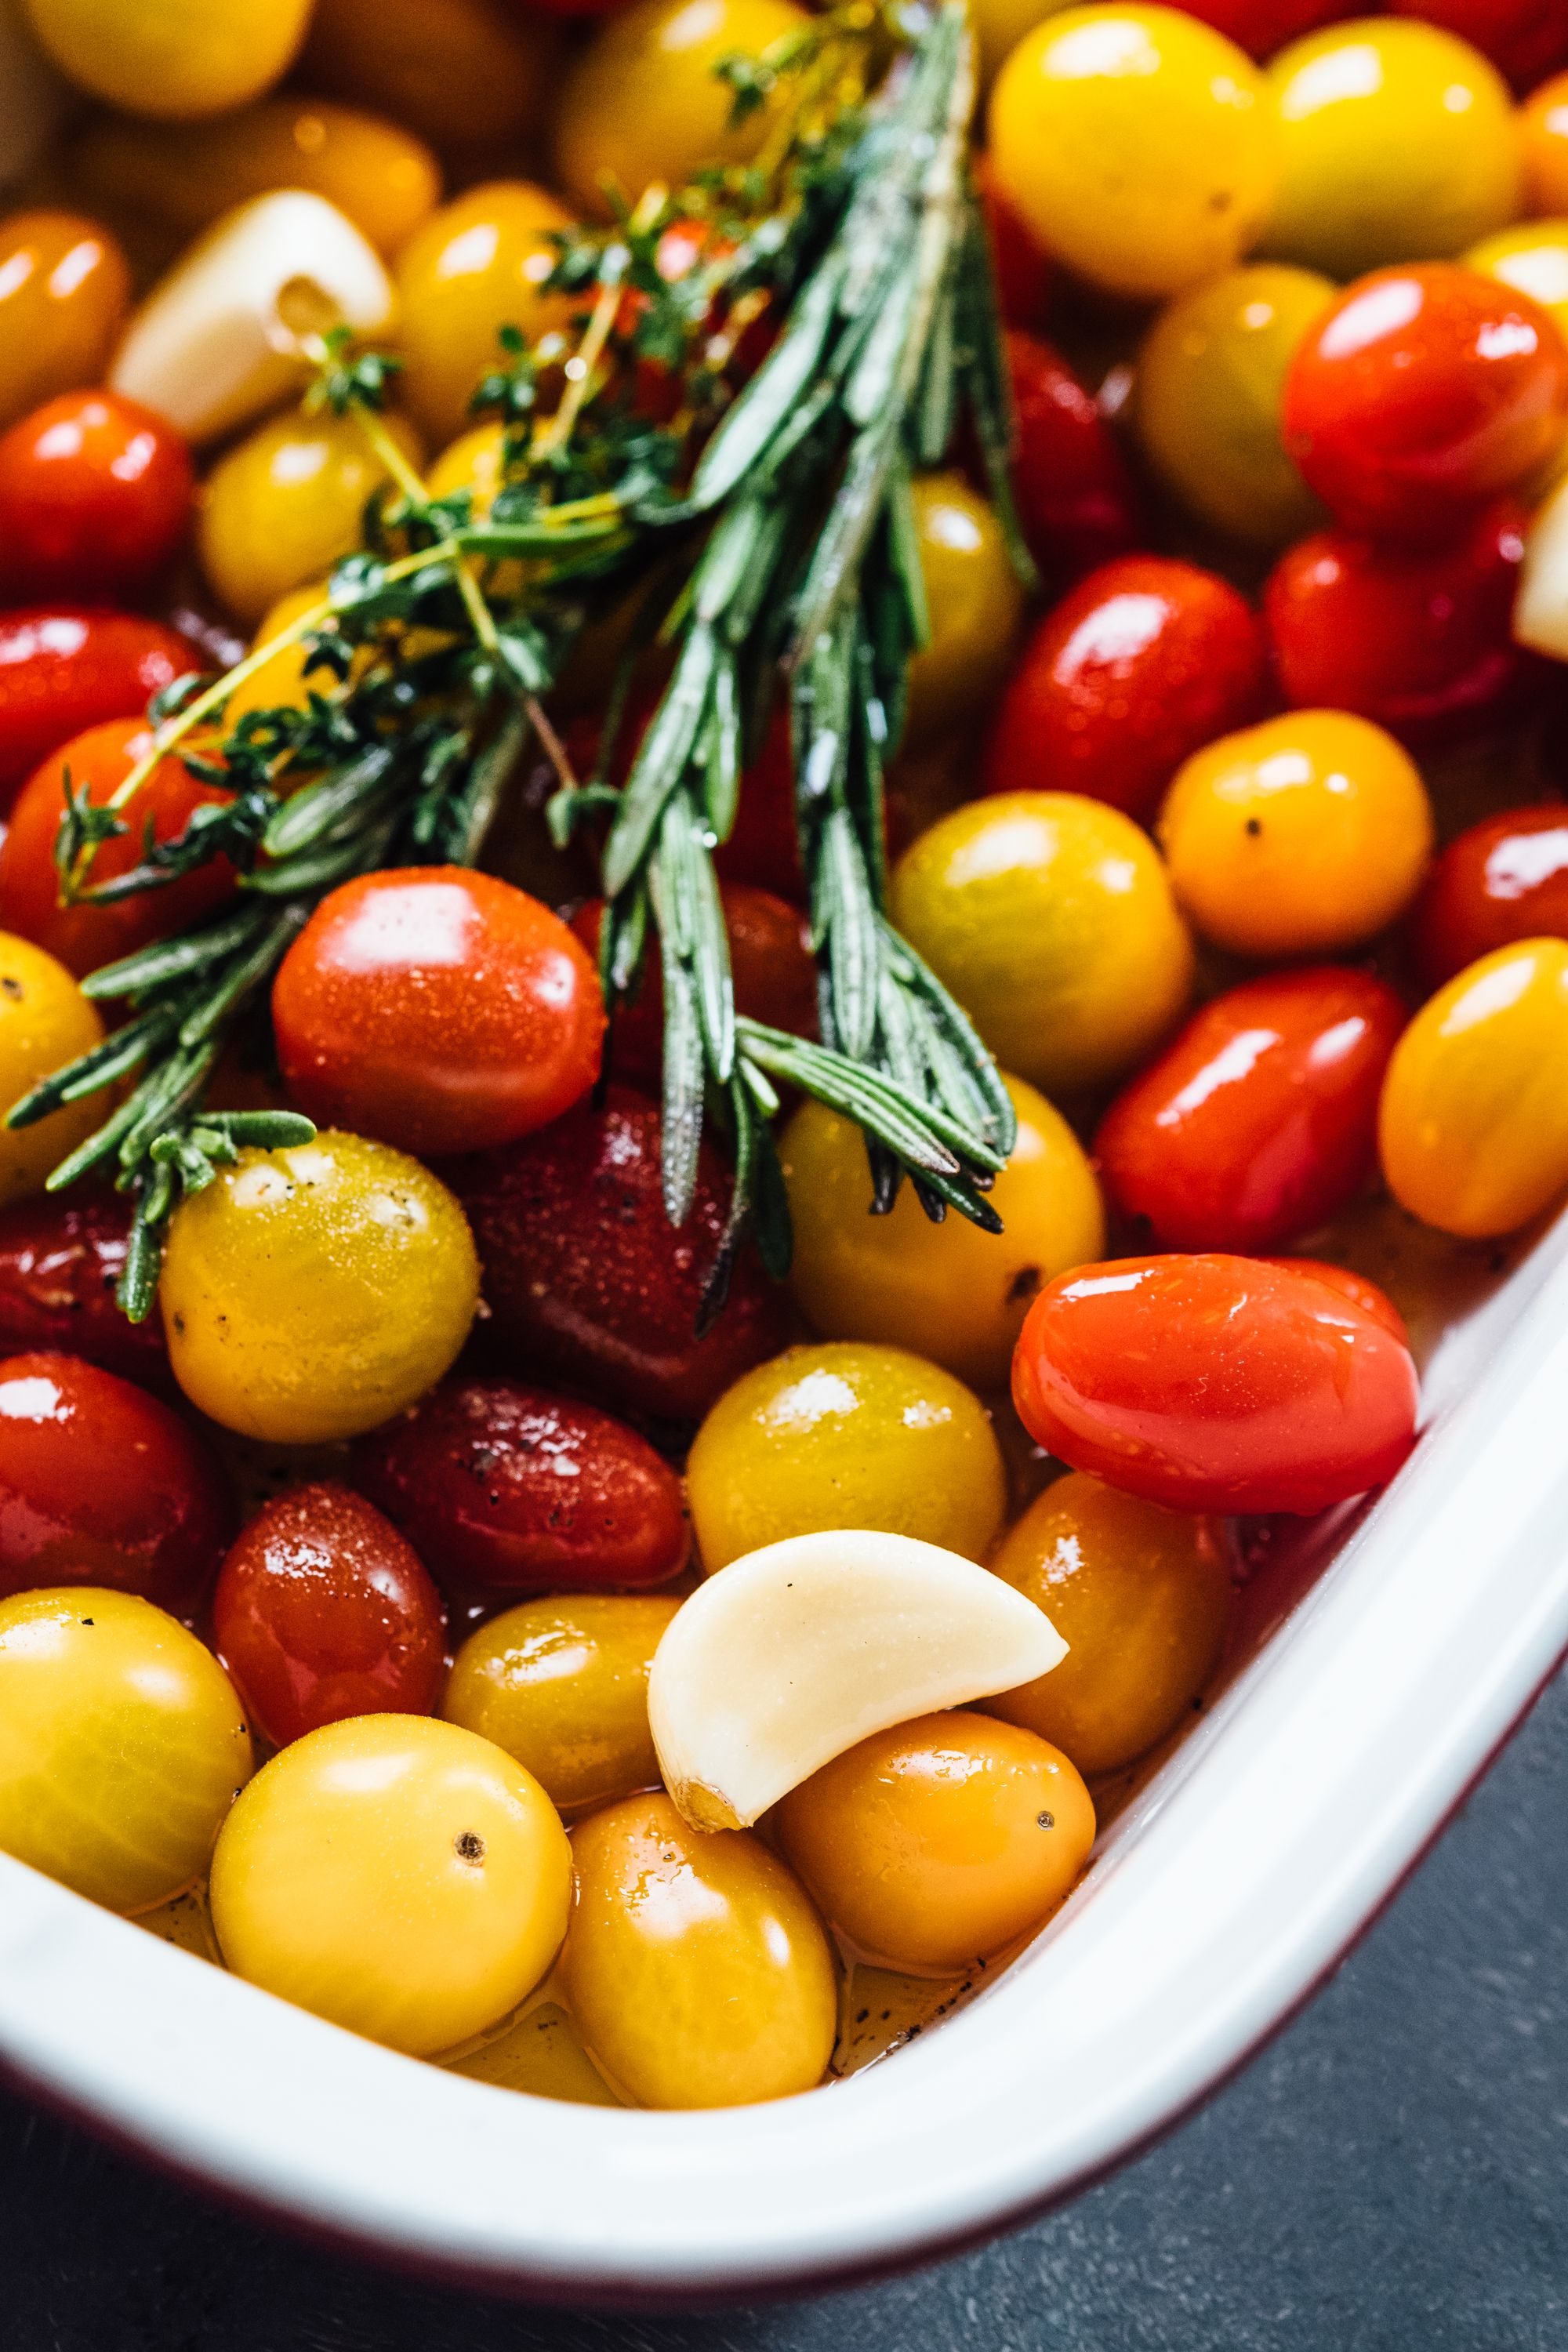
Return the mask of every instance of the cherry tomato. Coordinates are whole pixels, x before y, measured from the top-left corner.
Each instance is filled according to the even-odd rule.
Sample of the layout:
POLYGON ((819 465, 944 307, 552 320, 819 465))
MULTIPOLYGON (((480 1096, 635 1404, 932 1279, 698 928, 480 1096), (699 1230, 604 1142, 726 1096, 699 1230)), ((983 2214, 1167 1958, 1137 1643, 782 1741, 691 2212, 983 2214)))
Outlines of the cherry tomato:
POLYGON ((803 902, 806 895, 796 828, 795 772, 787 709, 776 705, 761 751, 742 776, 735 824, 729 838, 715 852, 715 866, 725 883, 748 883, 795 904, 803 902))
POLYGON ((554 32, 529 8, 504 5, 504 0, 314 0, 301 67, 305 87, 375 109, 443 149, 486 155, 514 151, 538 131, 559 57, 554 32))
POLYGON ((1413 1445, 1418 1388, 1413 1360, 1384 1324, 1314 1276, 1237 1255, 1211 1255, 1119 1260, 1059 1278, 1034 1304, 1014 1360, 1014 1402, 1029 1433, 1062 1459, 1124 1490, 1178 1510, 1309 1514, 1387 1482, 1413 1445))
POLYGON ((342 1485, 322 1482, 291 1489, 266 1505, 235 1541, 221 1569, 212 1602, 215 1647, 258 1727, 270 1743, 280 1748, 325 1724, 357 1715, 431 1713, 437 1704, 445 1673, 445 1618, 437 1590, 411 1546, 371 1504, 342 1485))
POLYGON ((1149 1242, 1164 1249, 1267 1252, 1328 1220, 1354 1197, 1374 1164, 1377 1105, 1384 1071, 1405 1017, 1400 1000, 1384 982, 1353 971, 1330 967, 1289 971, 1245 983, 1202 1008, 1159 1059, 1118 1097, 1099 1129, 1094 1150, 1111 1202, 1149 1242))
POLYGON ((1023 614, 1023 593, 994 509, 959 473, 950 471, 917 476, 911 487, 913 532, 918 548, 929 619, 929 639, 910 659, 906 739, 915 746, 973 719, 989 704, 1007 670, 1023 614))
POLYGON ((361 1441, 353 1458, 353 1478, 447 1582, 485 1596, 653 1586, 678 1573, 687 1558, 688 1536, 679 1477, 645 1440, 606 1413, 515 1380, 489 1377, 448 1380, 408 1412, 361 1441))
MULTIPOLYGON (((220 906, 237 887, 236 869, 222 856, 153 890, 105 905, 60 906, 54 852, 68 781, 74 791, 85 788, 93 805, 108 801, 152 744, 142 719, 126 719, 89 729, 65 744, 33 774, 16 800, 0 853, 0 921, 44 947, 70 971, 83 976, 153 940, 184 930, 220 906)), ((125 813, 128 831, 97 850, 91 881, 102 884, 140 864, 144 828, 150 821, 157 841, 179 836, 196 808, 224 803, 233 795, 192 775, 173 753, 159 761, 125 813)))
POLYGON ((400 382, 416 422, 436 447, 449 442, 470 423, 469 399, 479 383, 503 357, 498 336, 502 326, 516 325, 531 341, 550 329, 564 327, 572 313, 572 302, 542 291, 559 256, 552 236, 568 226, 569 216, 552 194, 529 182, 489 181, 435 210, 403 249, 395 270, 400 312, 398 344, 405 364, 400 382))
POLYGON ((784 1302, 749 1253, 741 1255, 723 1311, 701 1338, 695 1331, 697 1314, 727 1214, 731 1176, 709 1144, 702 1147, 695 1205, 685 1225, 672 1234, 661 1202, 660 1112, 646 1097, 613 1085, 602 1106, 582 1106, 540 1135, 453 1170, 479 1244, 493 1337, 539 1368, 565 1376, 616 1405, 664 1419, 696 1419, 736 1377, 783 1344, 784 1302))
MULTIPOLYGON (((24 937, 0 931, 0 1120, 44 1079, 102 1042, 106 1031, 100 1014, 62 964, 24 937)), ((0 1125, 0 1206, 41 1192, 52 1170, 89 1137, 102 1117, 103 1097, 90 1097, 64 1105, 43 1118, 14 1129, 0 1125)))
MULTIPOLYGON (((811 1038, 817 1034, 816 967, 811 952, 809 926, 801 912, 767 890, 725 881, 721 887, 737 1013, 769 1025, 811 1038)), ((658 951, 647 956, 637 996, 616 1008, 610 1061, 616 1074, 655 1090, 661 1081, 664 1009, 658 951)), ((596 967, 603 901, 595 899, 574 915, 571 926, 596 967)))
POLYGON ((131 286, 128 263, 117 242, 98 223, 75 213, 29 210, 0 220, 0 426, 8 425, 55 394, 100 381, 129 308, 131 286))
POLYGON ((1343 0, 1188 0, 1186 12, 1226 37, 1259 60, 1289 43, 1344 14, 1343 0))
POLYGON ((1547 217, 1568 215, 1568 74, 1559 73, 1533 91, 1519 117, 1525 168, 1525 209, 1531 216, 1547 217))
POLYGON ((1278 677, 1288 701, 1298 708, 1330 708, 1356 712, 1412 742, 1449 741, 1458 730, 1493 719, 1525 698, 1542 667, 1511 639, 1510 620, 1529 520, 1525 509, 1513 499, 1497 501, 1437 548, 1391 547, 1346 530, 1315 533, 1282 556, 1265 590, 1264 611, 1278 677))
POLYGON ((310 0, 223 0, 220 5, 182 5, 177 17, 161 10, 106 8, 100 0, 29 0, 28 23, 45 48, 76 85, 127 111, 175 119, 220 113, 257 96, 282 76, 299 47, 310 13, 310 0))
POLYGON ((1003 696, 985 754, 985 786, 992 793, 1045 790, 1080 793, 1144 819, 1182 761, 1212 739, 1256 717, 1262 706, 1266 675, 1265 644, 1257 618, 1238 593, 1212 572, 1161 556, 1131 556, 1104 566, 1079 583, 1037 626, 1003 696))
POLYGON ((131 1203, 125 1196, 86 1185, 68 1193, 17 1202, 0 1213, 0 1349, 7 1353, 35 1350, 63 1351, 147 1384, 165 1385, 168 1378, 166 1351, 157 1318, 132 1325, 115 1305, 114 1291, 124 1265, 131 1223, 131 1203))
POLYGON ((1568 938, 1568 806, 1553 803, 1509 811, 1476 824, 1449 844, 1438 856, 1413 916, 1413 935, 1418 963, 1428 988, 1436 989, 1479 958, 1518 940, 1546 936, 1568 938))
POLYGON ((1012 328, 1036 331, 1043 327, 1048 307, 1053 273, 1051 262, 1017 211, 997 186, 988 156, 981 155, 974 163, 974 176, 989 240, 999 305, 1004 321, 1012 328))
POLYGON ((43 1352, 13 1356, 0 1364, 0 1595, 34 1588, 84 1584, 135 1592, 180 1616, 190 1613, 210 1585, 232 1528, 233 1507, 225 1482, 207 1449, 168 1407, 123 1379, 73 1356, 43 1352))
POLYGON ((153 411, 113 393, 93 391, 64 394, 32 411, 0 437, 0 578, 13 594, 94 596, 142 586, 162 570, 179 544, 190 516, 194 476, 188 451, 179 435, 153 411))
MULTIPOLYGON (((196 544, 203 572, 220 603, 246 625, 255 626, 283 594, 328 572, 336 562, 362 545, 366 502, 388 481, 388 470, 354 415, 304 415, 296 408, 266 421, 222 456, 202 486, 197 510, 196 544)), ((386 434, 417 471, 422 455, 417 438, 403 418, 391 414, 383 420, 386 434)))
POLYGON ((52 751, 89 728, 143 709, 152 696, 205 664, 201 653, 174 631, 141 615, 46 604, 0 614, 0 798, 15 790, 52 751))
POLYGON ((1417 18, 1451 32, 1481 51, 1521 91, 1529 90, 1545 75, 1568 59, 1568 26, 1558 0, 1388 0, 1392 15, 1417 18))
POLYGON ((1264 1260, 1289 1271, 1300 1273, 1324 1284, 1384 1326, 1402 1345, 1409 1346, 1409 1336, 1405 1318, 1387 1294, 1369 1279, 1336 1263, 1309 1257, 1285 1256, 1264 1260))
POLYGON ((579 942, 551 910, 496 877, 456 866, 378 871, 341 886, 321 903, 287 954, 273 984, 272 1011, 283 1074, 300 1107, 321 1124, 342 1126, 428 1158, 504 1145, 549 1123, 588 1091, 597 1075, 605 1013, 595 972, 579 942))
POLYGON ((1005 336, 1016 433, 1012 478, 1020 520, 1036 560, 1062 585, 1139 545, 1143 530, 1139 499, 1122 455, 1095 401, 1053 346, 1039 338, 1014 330, 1005 336))
POLYGON ((1568 428, 1568 347, 1549 315, 1528 296, 1480 273, 1447 263, 1385 269, 1352 285, 1302 341, 1286 379, 1282 412, 1285 448, 1341 522, 1352 529, 1414 541, 1440 539, 1464 520, 1468 510, 1526 478, 1552 456, 1568 428))

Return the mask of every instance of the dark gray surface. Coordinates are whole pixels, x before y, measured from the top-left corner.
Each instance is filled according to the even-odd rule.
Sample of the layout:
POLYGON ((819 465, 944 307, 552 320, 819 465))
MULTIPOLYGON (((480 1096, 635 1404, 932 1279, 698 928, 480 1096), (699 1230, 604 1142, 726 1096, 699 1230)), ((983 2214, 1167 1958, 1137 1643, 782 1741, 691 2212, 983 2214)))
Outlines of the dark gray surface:
POLYGON ((1568 2352, 1568 1683, 1559 1680, 1412 1885, 1310 2011, 1206 2111, 1163 2147, 1068 2209, 973 2255, 897 2283, 791 2307, 638 2319, 534 2312, 387 2277, 252 2227, 0 2094, 0 2347, 6 2352, 1568 2352))

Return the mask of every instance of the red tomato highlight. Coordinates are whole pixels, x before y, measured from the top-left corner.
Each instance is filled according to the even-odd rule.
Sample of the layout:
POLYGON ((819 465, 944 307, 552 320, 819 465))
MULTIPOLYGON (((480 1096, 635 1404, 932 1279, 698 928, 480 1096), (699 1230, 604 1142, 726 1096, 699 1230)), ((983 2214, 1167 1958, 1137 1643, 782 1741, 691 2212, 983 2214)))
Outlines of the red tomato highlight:
POLYGON ((1119 1213, 1152 1243, 1171 1250, 1267 1252, 1326 1221, 1356 1196, 1375 1162, 1377 1108, 1384 1071, 1406 1017, 1400 999, 1384 982, 1350 969, 1323 967, 1273 974, 1245 983, 1201 1008, 1163 1055, 1121 1094, 1102 1121, 1093 1147, 1103 1182, 1119 1213))
POLYGON ((162 1317, 154 1314, 133 1325, 115 1305, 114 1292, 125 1263, 132 1217, 129 1197, 94 1187, 82 1187, 70 1193, 23 1200, 0 1213, 0 1350, 5 1354, 41 1350, 64 1352, 133 1379, 163 1386, 169 1381, 162 1317))
POLYGON ((20 784, 51 751, 91 726, 139 710, 177 677, 207 666, 200 652, 174 630, 137 614, 46 604, 0 614, 0 802, 20 784))
MULTIPOLYGON (((816 966, 810 949, 809 925, 801 912, 769 891, 725 881, 719 886, 729 943, 736 1013, 768 1025, 813 1038, 817 1034, 816 966)), ((611 1036, 611 1065, 616 1075, 657 1090, 661 1081, 664 1008, 658 948, 653 945, 647 957, 637 995, 616 1007, 611 1036)), ((596 968, 603 901, 594 899, 574 915, 571 927, 596 968)))
POLYGON ((1510 811, 1482 821, 1448 844, 1434 864, 1412 919, 1413 940, 1422 978, 1433 991, 1480 957, 1522 939, 1568 936, 1568 805, 1554 803, 1510 811))
POLYGON ((1385 1324, 1315 1276, 1258 1259, 1207 1254, 1128 1259, 1080 1269, 1051 1283, 1031 1307, 1014 1359, 1013 1400, 1030 1435, 1070 1465, 1170 1508, 1232 1514, 1312 1513, 1387 1482, 1413 1446, 1419 1391, 1413 1360, 1385 1324))
POLYGON ((157 414, 115 394, 97 391, 66 393, 32 412, 0 437, 0 581, 12 594, 96 597, 146 584, 172 558, 187 527, 195 482, 190 456, 182 437, 157 414))
POLYGON ((1409 1338, 1404 1317, 1388 1295, 1368 1278, 1334 1262, 1298 1256, 1279 1256, 1264 1261, 1289 1271, 1299 1272, 1322 1283, 1361 1308, 1373 1319, 1383 1324, 1403 1346, 1408 1347, 1409 1338))
POLYGON ((1032 551, 1047 573, 1064 584, 1136 547, 1143 534, 1140 500, 1124 457, 1093 397, 1050 343, 1016 330, 1005 336, 1016 433, 1012 475, 1019 518, 1032 551))
POLYGON ((478 1597, 658 1586, 678 1573, 687 1559, 689 1538, 679 1476, 644 1439, 605 1412, 515 1380, 493 1378, 450 1379, 402 1417, 358 1442, 353 1457, 355 1481, 450 1584, 478 1597))

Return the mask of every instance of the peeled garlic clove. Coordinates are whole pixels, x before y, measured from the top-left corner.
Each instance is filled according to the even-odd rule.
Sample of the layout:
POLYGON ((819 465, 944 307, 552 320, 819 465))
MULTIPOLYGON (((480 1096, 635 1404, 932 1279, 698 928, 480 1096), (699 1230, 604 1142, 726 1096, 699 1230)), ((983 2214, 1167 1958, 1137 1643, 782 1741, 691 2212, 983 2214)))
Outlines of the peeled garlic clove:
POLYGON ((110 387, 162 414, 195 442, 208 441, 258 415, 301 385, 310 345, 341 322, 363 337, 387 329, 395 314, 394 289, 379 256, 356 226, 330 202, 308 191, 281 189, 239 206, 216 222, 153 290, 131 322, 110 372, 110 387))
POLYGON ((1513 637, 1521 645, 1561 660, 1568 660, 1568 483, 1565 479, 1544 503, 1530 526, 1512 620, 1513 637))
POLYGON ((685 1601, 655 1652, 648 1687, 649 1719, 664 1780, 680 1812, 697 1829, 744 1828, 819 1767, 879 1729, 1033 1680, 1058 1665, 1068 1647, 1041 1610, 1009 1585, 967 1559, 929 1543, 878 1530, 812 1532, 767 1546, 723 1568, 685 1601))

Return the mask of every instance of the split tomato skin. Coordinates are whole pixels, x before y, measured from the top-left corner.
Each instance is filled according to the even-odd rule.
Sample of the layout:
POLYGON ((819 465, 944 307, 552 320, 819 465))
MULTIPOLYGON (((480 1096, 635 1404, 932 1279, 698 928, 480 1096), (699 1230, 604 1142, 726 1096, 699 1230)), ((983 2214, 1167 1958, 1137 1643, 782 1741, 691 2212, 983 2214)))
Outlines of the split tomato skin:
POLYGON ((62 394, 20 420, 0 437, 0 583, 14 594, 98 596, 142 586, 158 573, 174 552, 189 520, 195 481, 189 451, 174 429, 153 411, 110 392, 62 394))
POLYGON ((175 631, 139 614, 48 604, 0 614, 0 803, 9 796, 51 751, 89 728, 144 709, 149 699, 182 676, 203 667, 203 656, 175 631))
MULTIPOLYGON (((809 925, 802 912, 771 892, 741 883, 721 882, 720 892, 729 945, 735 1008, 739 1014, 799 1035, 815 1038, 818 1029, 816 969, 811 951, 809 925)), ((611 1066, 618 1076, 657 1091, 661 1082, 665 1005, 657 948, 647 956, 637 995, 616 1007, 610 1049, 611 1066)), ((571 928, 596 969, 604 900, 592 900, 573 917, 571 928)))
POLYGON ((1413 1446, 1419 1391, 1413 1360, 1386 1325, 1316 1277, 1260 1260, 1220 1254, 1131 1258, 1079 1270, 1050 1284, 1031 1308, 1014 1360, 1013 1400, 1030 1435, 1072 1466, 1146 1499, 1184 1511, 1310 1514, 1386 1483, 1413 1446))
POLYGON ((1047 572, 1066 584, 1099 565, 1135 550, 1143 533, 1140 502, 1129 468, 1094 398, 1053 346, 1038 336, 1014 330, 1005 337, 1016 432, 1012 474, 1019 517, 1031 551, 1047 572))
POLYGON ((107 1190, 84 1188, 75 1192, 20 1201, 0 1213, 0 1350, 6 1352, 65 1352, 131 1379, 166 1387, 170 1379, 161 1322, 156 1317, 133 1325, 116 1307, 114 1293, 125 1263, 132 1221, 130 1200, 107 1190))
POLYGON ((1394 1302, 1378 1285, 1352 1269, 1333 1262, 1301 1256, 1280 1256, 1265 1261, 1287 1270, 1299 1273, 1323 1283, 1382 1324, 1405 1346, 1409 1346, 1408 1329, 1404 1318, 1394 1302))
POLYGON ((1413 942, 1421 974, 1429 988, 1437 989, 1479 958, 1519 940, 1547 936, 1568 938, 1568 806, 1551 803, 1510 811, 1484 820, 1453 840, 1437 857, 1412 918, 1413 942))
POLYGON ((510 1598, 559 1591, 639 1589, 662 1583, 680 1571, 689 1543, 679 1479, 645 1439, 604 1412, 511 1378, 477 1377, 447 1380, 404 1416, 360 1440, 353 1455, 354 1481, 448 1583, 476 1596, 510 1598))
POLYGON ((334 1482, 319 1482, 290 1490, 270 1501, 243 1530, 223 1563, 213 1598, 214 1643, 257 1728, 279 1748, 327 1724, 362 1714, 430 1714, 438 1700, 445 1672, 445 1613, 435 1586, 414 1549, 364 1497, 334 1482))
POLYGON ((1110 1201, 1134 1229, 1164 1250, 1267 1253, 1329 1219, 1353 1198, 1375 1163, 1378 1098, 1387 1065, 1405 1019, 1396 992, 1379 980, 1346 968, 1321 967, 1268 975, 1234 989, 1200 1010, 1163 1054, 1120 1095, 1099 1129, 1094 1152, 1110 1201))
POLYGON ((41 1351, 11 1357, 0 1364, 0 1598, 33 1588, 85 1585, 133 1593, 178 1616, 188 1615, 207 1591, 233 1528, 233 1507, 226 1485, 205 1446, 168 1406, 108 1370, 65 1354, 41 1351))

